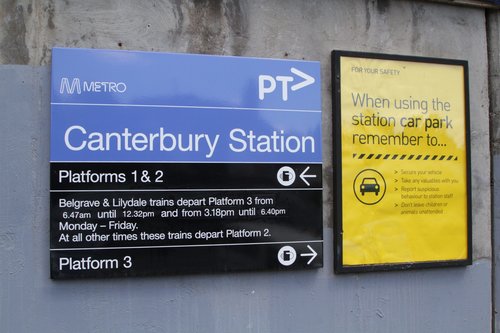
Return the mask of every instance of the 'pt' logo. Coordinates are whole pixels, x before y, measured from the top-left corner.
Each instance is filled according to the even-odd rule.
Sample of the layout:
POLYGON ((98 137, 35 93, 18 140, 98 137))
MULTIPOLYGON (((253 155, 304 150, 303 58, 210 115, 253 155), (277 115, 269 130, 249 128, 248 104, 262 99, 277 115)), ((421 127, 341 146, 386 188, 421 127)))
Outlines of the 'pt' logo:
POLYGON ((127 89, 126 83, 121 82, 99 81, 85 81, 81 82, 79 78, 73 78, 70 82, 70 79, 63 77, 61 79, 60 88, 59 90, 60 94, 80 94, 84 92, 98 93, 105 92, 124 93, 127 89))
MULTIPOLYGON (((283 101, 288 101, 288 83, 294 81, 294 76, 278 76, 274 77, 269 75, 259 75, 259 99, 264 100, 266 94, 269 94, 274 92, 277 86, 277 82, 281 82, 281 95, 283 101)), ((293 67, 289 70, 293 73, 304 80, 295 84, 290 87, 291 91, 295 91, 303 88, 314 83, 315 83, 315 79, 311 76, 293 67)))

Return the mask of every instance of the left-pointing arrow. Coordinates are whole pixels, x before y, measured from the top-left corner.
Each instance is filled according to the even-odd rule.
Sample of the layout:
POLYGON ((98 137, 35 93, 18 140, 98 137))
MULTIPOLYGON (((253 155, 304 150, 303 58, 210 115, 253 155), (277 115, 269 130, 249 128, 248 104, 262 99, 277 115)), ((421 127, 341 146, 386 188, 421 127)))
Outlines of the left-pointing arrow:
POLYGON ((309 245, 307 245, 307 248, 312 252, 308 253, 300 253, 301 257, 311 257, 307 263, 308 266, 316 257, 317 256, 317 252, 309 245))
POLYGON ((292 86, 291 85, 291 90, 294 91, 298 90, 314 83, 315 81, 315 79, 311 76, 297 69, 292 67, 291 70, 292 73, 304 79, 304 81, 303 81, 292 86))
POLYGON ((307 186, 310 186, 310 184, 307 180, 306 178, 316 178, 316 175, 308 174, 306 174, 310 167, 308 166, 300 175, 300 177, 304 182, 307 186))

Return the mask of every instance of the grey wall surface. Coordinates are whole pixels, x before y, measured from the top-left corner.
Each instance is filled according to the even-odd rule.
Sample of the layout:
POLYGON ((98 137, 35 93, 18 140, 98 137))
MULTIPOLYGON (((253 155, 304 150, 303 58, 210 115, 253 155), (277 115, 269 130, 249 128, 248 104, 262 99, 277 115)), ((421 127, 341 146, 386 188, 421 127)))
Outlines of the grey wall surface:
POLYGON ((137 1, 3 0, 0 4, 0 167, 0 332, 370 332, 393 333, 410 332, 492 332, 492 276, 488 72, 487 23, 485 10, 411 1, 352 1, 348 0, 288 1, 189 1, 173 0, 141 2, 137 1), (318 60, 322 67, 325 261, 324 268, 313 271, 279 273, 271 272, 153 277, 146 278, 55 281, 49 280, 49 197, 50 51, 53 46, 85 47, 220 54, 318 60), (472 160, 473 265, 469 267, 335 276, 333 272, 333 189, 330 52, 339 49, 462 59, 469 60, 472 160))
POLYGON ((494 277, 493 285, 494 289, 494 298, 495 332, 500 332, 500 316, 499 312, 500 302, 500 108, 500 13, 496 12, 489 12, 487 18, 489 61, 489 82, 491 125, 491 134, 492 162, 494 178, 494 196, 493 223, 494 227, 493 231, 494 277))

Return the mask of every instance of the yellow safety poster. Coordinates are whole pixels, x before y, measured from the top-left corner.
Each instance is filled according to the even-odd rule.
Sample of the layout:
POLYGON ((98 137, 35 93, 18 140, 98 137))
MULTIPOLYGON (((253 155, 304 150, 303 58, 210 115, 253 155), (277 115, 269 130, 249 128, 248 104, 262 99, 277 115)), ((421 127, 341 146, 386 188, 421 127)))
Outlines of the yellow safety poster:
POLYGON ((467 62, 463 61, 334 51, 332 55, 334 70, 334 104, 336 177, 336 272, 343 272, 386 269, 396 269, 471 264, 469 171, 468 86, 467 62))

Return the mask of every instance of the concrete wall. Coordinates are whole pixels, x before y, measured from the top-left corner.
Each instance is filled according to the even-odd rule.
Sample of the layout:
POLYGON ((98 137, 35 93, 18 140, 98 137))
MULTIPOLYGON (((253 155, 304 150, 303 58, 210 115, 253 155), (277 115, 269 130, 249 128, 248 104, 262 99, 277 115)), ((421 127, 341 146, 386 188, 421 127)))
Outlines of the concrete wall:
POLYGON ((0 90, 0 332, 358 332, 492 332, 492 278, 488 69, 486 16, 485 10, 413 1, 294 0, 218 1, 214 0, 184 1, 179 0, 139 1, 3 0, 0 4, 0 90), (267 272, 97 280, 53 281, 49 279, 49 106, 50 51, 53 46, 85 47, 220 54, 316 60, 321 61, 323 86, 324 218, 325 252, 324 268, 313 271, 281 273, 267 272), (332 49, 340 49, 464 59, 469 61, 472 161, 473 265, 469 267, 338 276, 333 274, 333 243, 332 150, 330 54, 332 49))
POLYGON ((491 143, 494 191, 493 227, 494 277, 493 285, 494 289, 494 307, 495 321, 494 319, 495 332, 500 332, 500 317, 498 309, 500 305, 500 244, 500 108, 500 14, 496 12, 489 12, 487 17, 488 23, 487 27, 488 31, 489 75, 489 82, 491 125, 491 143))

